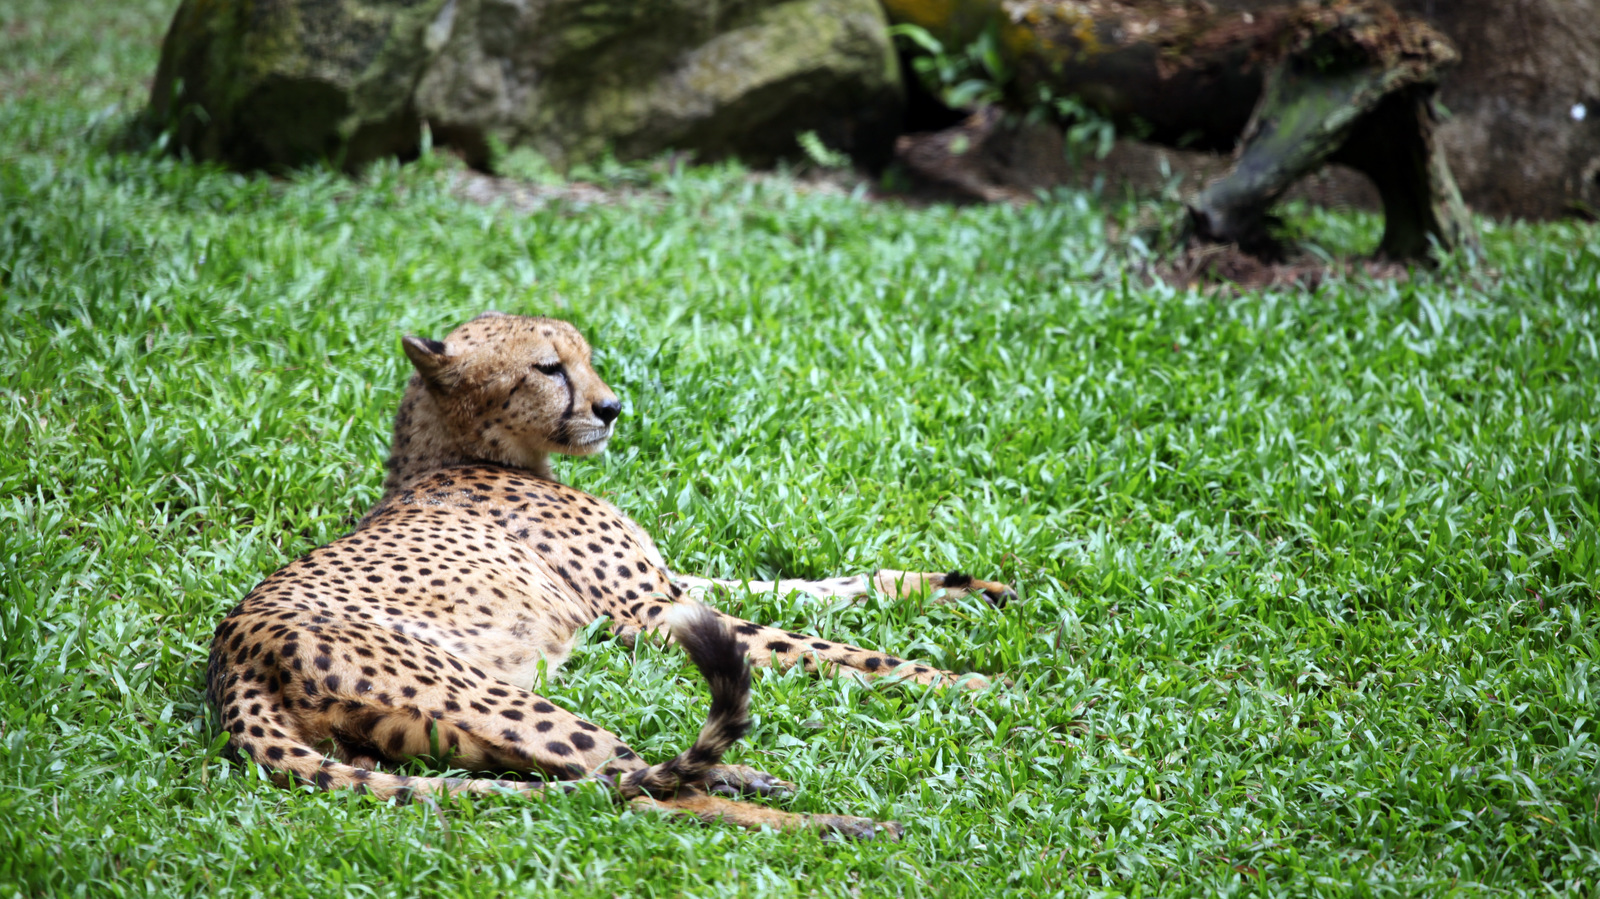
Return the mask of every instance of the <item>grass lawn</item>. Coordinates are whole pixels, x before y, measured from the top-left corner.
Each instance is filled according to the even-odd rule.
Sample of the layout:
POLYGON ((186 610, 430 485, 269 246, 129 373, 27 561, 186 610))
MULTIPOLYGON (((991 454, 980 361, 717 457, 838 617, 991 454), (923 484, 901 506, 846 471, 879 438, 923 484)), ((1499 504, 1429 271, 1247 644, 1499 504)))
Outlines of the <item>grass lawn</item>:
MULTIPOLYGON (((172 0, 78 5, 0 0, 0 735, 0 896, 976 895, 1127 894, 1419 895, 1580 892, 1600 881, 1600 235, 1592 224, 1485 224, 1482 262, 1401 283, 1337 279, 1317 288, 1228 296, 1146 285, 1107 230, 1140 211, 1075 194, 1027 208, 903 208, 722 168, 622 174, 649 181, 630 202, 527 214, 457 200, 448 158, 374 169, 359 181, 313 171, 277 181, 107 149, 116 126, 142 104, 172 0), (564 479, 612 500, 653 531, 675 569, 719 576, 825 576, 882 567, 968 570, 1018 586, 1024 601, 1002 610, 735 596, 732 613, 1015 681, 974 695, 761 672, 755 680, 755 730, 730 757, 802 784, 783 807, 899 819, 903 843, 852 844, 664 820, 618 807, 597 788, 535 802, 499 797, 428 807, 272 787, 255 768, 224 760, 198 691, 213 625, 260 577, 343 531, 378 497, 389 426, 407 370, 399 335, 436 336, 485 308, 562 315, 585 329, 626 409, 608 454, 558 465, 564 479)), ((547 693, 658 760, 688 745, 707 707, 704 687, 676 649, 624 649, 593 634, 547 693)), ((1375 246, 1381 221, 1300 210, 1297 221, 1338 253, 1375 246)))

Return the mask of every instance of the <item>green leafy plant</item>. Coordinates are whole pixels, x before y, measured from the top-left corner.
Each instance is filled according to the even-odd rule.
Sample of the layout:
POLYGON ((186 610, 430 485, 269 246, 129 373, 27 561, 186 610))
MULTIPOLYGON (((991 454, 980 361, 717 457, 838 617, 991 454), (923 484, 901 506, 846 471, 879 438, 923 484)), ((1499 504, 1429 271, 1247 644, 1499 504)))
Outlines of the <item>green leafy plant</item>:
POLYGON ((986 30, 971 45, 952 51, 925 29, 915 24, 900 24, 890 27, 890 34, 915 51, 910 59, 913 71, 929 91, 945 105, 953 109, 963 110, 1000 103, 1012 74, 999 51, 997 35, 993 29, 986 30))
POLYGON ((508 147, 497 135, 489 134, 487 138, 490 160, 490 168, 495 174, 542 185, 551 186, 565 183, 567 179, 538 151, 525 146, 508 147))
POLYGON ((796 134, 796 142, 812 163, 823 169, 837 170, 848 168, 852 162, 848 155, 826 146, 814 130, 805 130, 796 134))
POLYGON ((1076 162, 1091 153, 1097 158, 1104 158, 1113 146, 1118 131, 1110 119, 1075 95, 1058 96, 1047 86, 1041 85, 1019 110, 1013 94, 1015 75, 1001 53, 996 29, 987 29, 969 45, 953 52, 927 30, 914 24, 899 24, 889 30, 910 53, 912 69, 925 88, 950 109, 969 110, 984 106, 1008 104, 1023 121, 1034 123, 1047 120, 1063 124, 1066 153, 1076 162))

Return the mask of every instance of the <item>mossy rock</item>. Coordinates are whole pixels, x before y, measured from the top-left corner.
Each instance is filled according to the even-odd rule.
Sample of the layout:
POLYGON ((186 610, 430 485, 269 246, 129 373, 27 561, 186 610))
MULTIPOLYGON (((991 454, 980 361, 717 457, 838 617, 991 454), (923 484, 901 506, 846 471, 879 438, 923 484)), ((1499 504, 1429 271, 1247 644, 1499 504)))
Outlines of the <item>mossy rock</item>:
POLYGON ((536 149, 560 167, 610 152, 633 159, 675 147, 708 158, 736 155, 758 164, 796 151, 795 134, 814 129, 830 147, 855 153, 869 163, 886 162, 900 119, 904 91, 884 16, 876 0, 751 0, 710 4, 689 0, 183 0, 167 36, 152 93, 150 121, 173 134, 176 149, 241 168, 289 167, 327 160, 351 169, 380 156, 412 157, 418 150, 422 122, 429 122, 439 143, 456 145, 476 164, 486 164, 491 140, 536 149))
POLYGON ((175 146, 201 159, 221 161, 238 168, 280 168, 328 160, 350 169, 377 157, 416 155, 421 129, 412 98, 416 83, 449 33, 457 0, 183 0, 167 34, 152 91, 149 119, 154 126, 172 130, 175 146))
POLYGON ((474 161, 484 161, 491 136, 509 146, 532 146, 560 168, 609 151, 624 159, 647 157, 668 149, 694 151, 701 159, 736 156, 758 165, 797 152, 795 134, 814 129, 830 147, 851 152, 870 164, 887 161, 903 108, 903 86, 883 12, 876 0, 800 0, 707 4, 693 0, 538 0, 513 5, 502 0, 462 0, 454 34, 419 86, 417 105, 440 140, 462 147, 474 161))

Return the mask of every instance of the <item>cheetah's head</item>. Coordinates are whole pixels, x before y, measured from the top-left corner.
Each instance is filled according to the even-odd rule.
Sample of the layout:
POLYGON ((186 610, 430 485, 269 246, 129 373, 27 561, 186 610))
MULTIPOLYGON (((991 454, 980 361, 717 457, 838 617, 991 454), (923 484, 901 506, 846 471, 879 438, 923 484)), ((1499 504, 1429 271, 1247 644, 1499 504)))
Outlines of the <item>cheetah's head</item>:
POLYGON ((462 325, 441 341, 406 336, 403 349, 418 372, 408 396, 424 390, 439 412, 437 425, 452 433, 429 436, 452 442, 465 455, 514 466, 544 471, 548 454, 589 455, 605 449, 622 405, 591 366, 591 347, 572 325, 558 320, 489 312, 462 325))

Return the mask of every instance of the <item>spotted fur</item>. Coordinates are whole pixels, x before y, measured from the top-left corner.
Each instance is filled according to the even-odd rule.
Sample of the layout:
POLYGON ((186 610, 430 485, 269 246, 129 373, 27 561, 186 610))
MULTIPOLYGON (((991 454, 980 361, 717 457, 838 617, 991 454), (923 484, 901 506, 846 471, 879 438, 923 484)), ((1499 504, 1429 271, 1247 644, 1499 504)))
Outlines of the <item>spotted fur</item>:
MULTIPOLYGON (((748 727, 749 663, 791 665, 952 685, 958 678, 929 665, 732 618, 701 605, 693 595, 728 583, 671 575, 646 533, 609 503, 555 481, 548 456, 598 453, 610 438, 621 404, 590 366, 590 347, 570 325, 559 321, 489 313, 463 325, 442 341, 406 337, 402 346, 416 370, 397 415, 385 495, 350 534, 307 554, 261 582, 218 626, 212 645, 206 689, 235 752, 264 766, 279 780, 397 797, 458 792, 537 792, 549 781, 601 780, 636 805, 748 826, 825 829, 863 838, 899 835, 899 825, 840 815, 795 815, 726 797, 770 793, 788 786, 766 773, 720 761, 748 727), (683 647, 709 684, 713 705, 691 748, 665 762, 650 766, 618 737, 531 692, 543 668, 551 673, 569 656, 579 629, 603 616, 625 637, 657 631, 683 647), (439 759, 458 769, 537 775, 532 779, 416 777, 383 770, 389 764, 416 757, 439 759)), ((898 595, 982 591, 993 600, 1012 595, 1005 587, 956 575, 880 572, 874 577, 776 584, 823 595, 853 595, 872 586, 898 595)))

